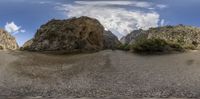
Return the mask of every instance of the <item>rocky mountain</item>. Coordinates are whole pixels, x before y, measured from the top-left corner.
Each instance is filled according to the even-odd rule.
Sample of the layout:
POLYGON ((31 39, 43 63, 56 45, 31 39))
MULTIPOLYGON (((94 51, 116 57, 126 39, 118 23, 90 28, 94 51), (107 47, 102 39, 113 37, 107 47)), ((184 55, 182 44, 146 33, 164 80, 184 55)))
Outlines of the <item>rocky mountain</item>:
POLYGON ((32 43, 33 43, 33 39, 29 39, 31 40, 26 41, 20 49, 21 50, 29 50, 32 43))
POLYGON ((14 37, 4 30, 2 29, 0 29, 0 50, 15 50, 19 48, 19 47, 14 37))
POLYGON ((200 40, 200 28, 193 27, 191 26, 178 25, 176 26, 168 26, 153 28, 148 29, 150 30, 138 30, 134 31, 125 37, 123 39, 125 44, 129 44, 129 45, 133 44, 136 40, 141 39, 160 39, 164 40, 169 43, 173 44, 177 44, 181 46, 183 48, 187 48, 191 49, 196 48, 194 49, 199 48, 200 40))
POLYGON ((78 18, 73 18, 66 20, 56 20, 54 19, 43 25, 40 28, 35 35, 35 36, 32 43, 28 49, 28 50, 37 51, 54 51, 61 50, 70 52, 79 51, 97 51, 102 49, 103 47, 103 38, 104 28, 100 23, 98 20, 92 18, 86 17, 82 17, 78 18))
POLYGON ((103 41, 104 49, 111 49, 116 48, 121 44, 117 37, 110 31, 105 31, 103 35, 103 39, 105 39, 103 41))
POLYGON ((145 31, 141 29, 137 30, 135 30, 133 31, 129 34, 121 38, 120 41, 122 44, 126 44, 133 43, 138 36, 144 33, 145 33, 145 31))
POLYGON ((98 20, 91 18, 83 16, 84 17, 77 18, 73 18, 66 20, 56 20, 54 19, 43 25, 40 28, 35 35, 33 39, 26 42, 22 48, 23 50, 40 51, 62 51, 73 52, 80 51, 78 52, 91 51, 96 51, 101 50, 105 48, 111 48, 115 47, 120 43, 115 35, 114 35, 109 31, 105 31, 103 26, 102 26, 98 20))

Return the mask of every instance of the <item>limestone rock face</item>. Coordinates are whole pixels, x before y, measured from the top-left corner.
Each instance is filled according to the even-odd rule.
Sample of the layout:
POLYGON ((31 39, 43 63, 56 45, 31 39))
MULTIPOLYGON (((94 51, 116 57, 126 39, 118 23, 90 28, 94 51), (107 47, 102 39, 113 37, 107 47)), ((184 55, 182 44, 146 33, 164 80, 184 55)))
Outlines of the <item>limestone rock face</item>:
MULTIPOLYGON (((54 20, 54 19, 43 25, 40 28, 35 35, 35 36, 31 42, 33 43, 28 48, 27 50, 38 51, 59 51, 59 50, 72 52, 75 51, 97 51, 103 49, 103 38, 104 28, 100 23, 98 20, 92 18, 86 17, 82 17, 78 18, 73 18, 66 20, 54 20)), ((30 44, 25 44, 28 45, 30 44)))
POLYGON ((105 31, 103 35, 104 37, 103 36, 104 40, 103 42, 104 48, 105 49, 111 49, 116 48, 121 44, 117 37, 110 31, 105 31))
POLYGON ((168 26, 153 28, 148 29, 150 30, 140 30, 134 31, 125 37, 124 36, 123 40, 126 44, 130 44, 134 43, 135 40, 140 39, 162 39, 169 43, 177 44, 184 48, 198 48, 199 50, 200 44, 200 28, 193 27, 191 26, 178 25, 176 26, 168 26))
POLYGON ((0 29, 0 50, 15 50, 19 48, 19 47, 14 37, 4 30, 0 29))

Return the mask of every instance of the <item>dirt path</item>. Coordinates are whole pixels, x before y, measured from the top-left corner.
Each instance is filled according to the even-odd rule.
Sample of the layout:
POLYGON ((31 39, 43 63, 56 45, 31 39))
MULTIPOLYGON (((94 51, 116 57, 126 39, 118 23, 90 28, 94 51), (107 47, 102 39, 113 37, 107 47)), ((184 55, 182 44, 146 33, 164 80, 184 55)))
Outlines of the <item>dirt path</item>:
POLYGON ((160 55, 142 56, 127 52, 106 50, 96 53, 89 54, 69 55, 51 55, 35 53, 23 52, 0 52, 0 96, 30 96, 59 97, 63 96, 72 97, 108 97, 112 96, 125 97, 125 96, 141 98, 146 97, 177 97, 181 98, 186 97, 193 97, 195 98, 200 97, 200 52, 194 52, 178 54, 160 55))

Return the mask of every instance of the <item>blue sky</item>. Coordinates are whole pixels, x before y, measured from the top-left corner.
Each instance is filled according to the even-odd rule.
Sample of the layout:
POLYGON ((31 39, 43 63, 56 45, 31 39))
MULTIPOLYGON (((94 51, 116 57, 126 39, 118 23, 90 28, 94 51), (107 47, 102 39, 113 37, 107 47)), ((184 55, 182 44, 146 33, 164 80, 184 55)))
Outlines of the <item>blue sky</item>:
POLYGON ((200 9, 200 0, 131 0, 121 1, 119 0, 115 1, 105 0, 107 1, 95 0, 85 1, 71 0, 0 0, 0 28, 6 29, 8 31, 14 36, 15 36, 20 46, 26 41, 32 38, 37 30, 41 25, 45 23, 49 20, 53 18, 60 19, 66 19, 72 17, 78 17, 83 15, 96 18, 104 25, 105 29, 109 29, 116 35, 120 38, 121 37, 129 33, 130 31, 141 28, 143 29, 147 29, 151 27, 154 27, 166 25, 171 25, 182 24, 195 26, 200 27, 200 11, 197 9, 200 9))

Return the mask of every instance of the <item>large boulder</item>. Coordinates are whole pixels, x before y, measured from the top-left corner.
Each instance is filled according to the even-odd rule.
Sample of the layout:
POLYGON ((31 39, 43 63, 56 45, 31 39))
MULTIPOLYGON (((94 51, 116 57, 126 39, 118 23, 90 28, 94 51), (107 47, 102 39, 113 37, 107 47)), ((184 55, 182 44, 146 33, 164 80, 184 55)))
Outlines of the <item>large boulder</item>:
POLYGON ((103 41, 104 49, 115 49, 116 48, 121 44, 117 37, 110 31, 105 31, 103 35, 104 37, 103 38, 104 40, 103 41))
POLYGON ((14 37, 10 34, 4 30, 2 29, 0 29, 0 50, 15 50, 19 48, 19 47, 14 37))
POLYGON ((80 51, 97 51, 103 49, 103 38, 104 28, 100 23, 98 20, 92 18, 86 17, 81 17, 79 18, 73 18, 66 20, 56 20, 54 19, 43 25, 40 28, 35 35, 35 36, 31 42, 30 41, 28 45, 27 43, 24 44, 30 46, 25 48, 28 50, 35 51, 58 51, 60 50, 69 52, 80 51))

